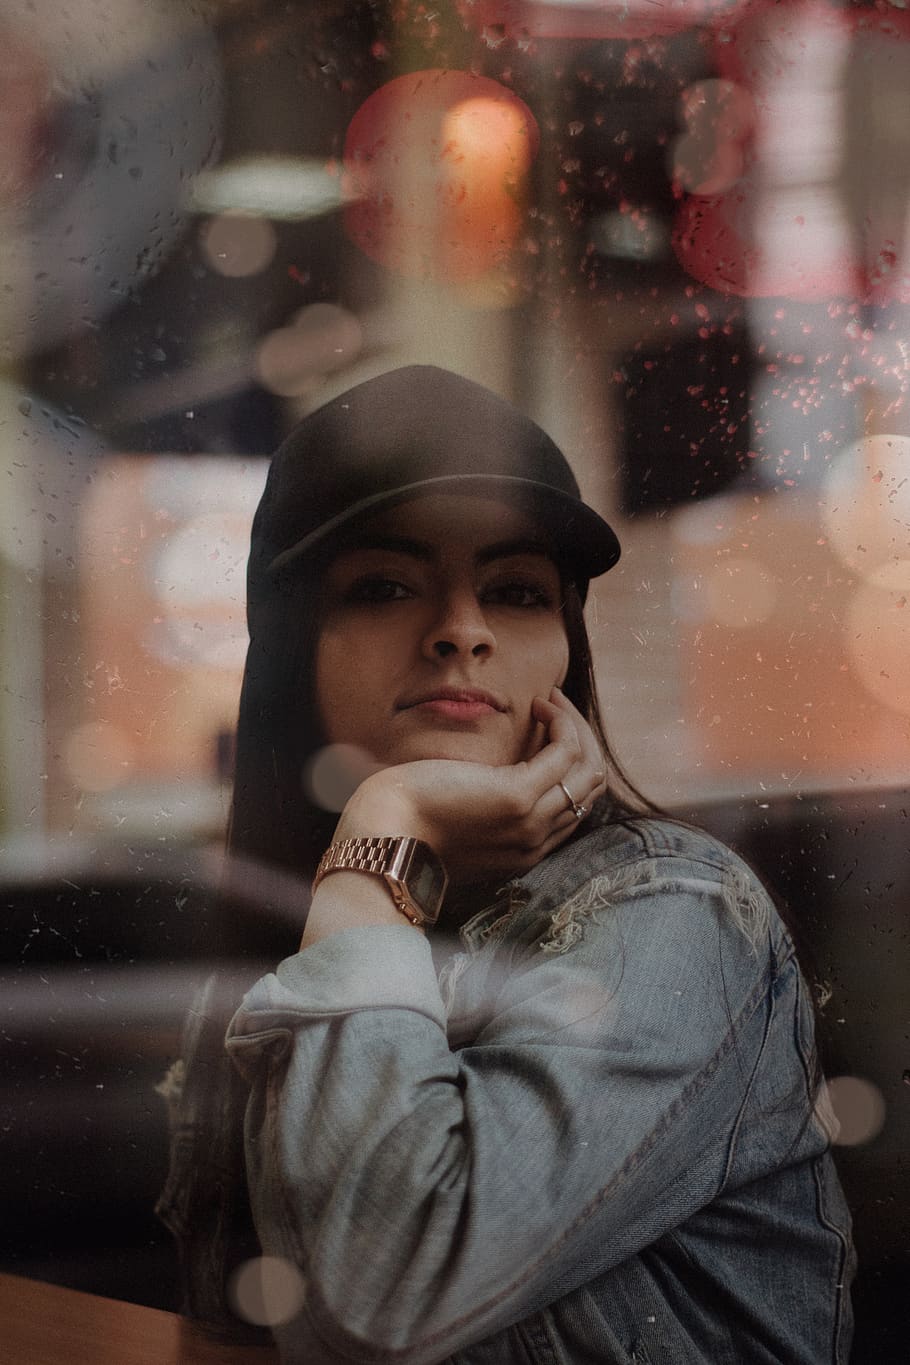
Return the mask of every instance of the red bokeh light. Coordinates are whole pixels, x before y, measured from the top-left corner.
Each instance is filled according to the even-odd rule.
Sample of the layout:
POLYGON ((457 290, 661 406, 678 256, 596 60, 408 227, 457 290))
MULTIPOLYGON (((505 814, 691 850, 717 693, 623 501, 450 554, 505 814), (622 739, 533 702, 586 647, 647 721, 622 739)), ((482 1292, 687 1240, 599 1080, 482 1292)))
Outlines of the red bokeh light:
POLYGON ((562 0, 496 0, 459 0, 459 10, 465 22, 487 34, 509 38, 574 39, 644 38, 672 34, 688 27, 726 21, 755 0, 663 0, 662 4, 649 0, 578 0, 577 4, 562 0))
POLYGON ((358 110, 348 128, 344 151, 346 191, 351 200, 343 218, 347 234, 367 256, 403 275, 461 281, 477 278, 507 260, 523 222, 529 172, 540 141, 535 118, 523 101, 498 82, 462 71, 431 69, 397 77, 373 93, 358 110))
POLYGON ((715 129, 716 153, 712 168, 728 169, 731 152, 742 150, 742 174, 718 193, 707 176, 702 185, 681 184, 692 193, 680 201, 674 233, 674 247, 681 264, 694 278, 720 291, 754 297, 777 295, 810 301, 840 296, 878 303, 910 302, 910 270, 905 264, 910 176, 905 173, 910 79, 910 14, 892 9, 874 11, 844 8, 830 0, 809 0, 788 6, 750 5, 742 22, 728 25, 717 34, 716 55, 720 78, 748 94, 756 113, 751 138, 739 148, 719 126, 715 129))

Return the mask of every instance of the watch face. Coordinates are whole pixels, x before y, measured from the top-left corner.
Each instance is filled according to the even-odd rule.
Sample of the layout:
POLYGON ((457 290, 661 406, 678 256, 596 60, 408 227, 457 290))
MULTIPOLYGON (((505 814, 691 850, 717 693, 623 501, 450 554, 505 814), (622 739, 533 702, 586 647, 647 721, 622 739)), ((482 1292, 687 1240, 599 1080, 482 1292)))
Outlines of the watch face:
POLYGON ((420 911, 427 915, 428 919, 435 920, 439 910, 448 879, 441 862, 430 849, 418 842, 414 845, 406 872, 403 878, 409 896, 420 911))
POLYGON ((432 910, 438 903, 446 884, 446 876, 438 860, 426 856, 417 851, 409 870, 408 887, 411 894, 421 907, 432 910))

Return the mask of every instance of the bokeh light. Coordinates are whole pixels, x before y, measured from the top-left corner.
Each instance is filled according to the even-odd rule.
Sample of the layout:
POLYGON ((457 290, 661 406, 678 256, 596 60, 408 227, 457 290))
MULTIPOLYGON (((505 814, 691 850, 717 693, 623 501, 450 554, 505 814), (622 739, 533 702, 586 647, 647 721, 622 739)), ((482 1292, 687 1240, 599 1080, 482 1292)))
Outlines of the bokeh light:
POLYGON ((201 513, 177 526, 150 560, 148 570, 159 613, 143 636, 146 648, 167 663, 183 667, 198 665, 236 671, 243 663, 247 642, 244 607, 245 571, 249 537, 249 523, 239 509, 201 513))
POLYGON ((687 27, 729 20, 752 0, 654 0, 455 0, 464 20, 480 30, 489 45, 495 45, 508 37, 514 40, 541 39, 635 39, 671 34, 687 27))
POLYGON ((130 778, 134 759, 134 745, 122 728, 108 722, 90 721, 75 728, 66 736, 63 747, 63 757, 67 773, 75 786, 86 792, 101 793, 113 790, 130 778))
POLYGON ((233 1273, 228 1284, 228 1298, 234 1312, 247 1322, 266 1327, 275 1327, 291 1321, 299 1312, 306 1296, 306 1285, 303 1275, 291 1262, 281 1257, 261 1256, 244 1261, 233 1273))
POLYGON ((853 570, 863 576, 870 576, 885 562, 900 565, 888 584, 910 589, 910 577, 900 581, 910 562, 910 436, 880 434, 864 438, 844 450, 826 478, 822 503, 823 525, 832 550, 853 570))
POLYGON ((317 751, 306 763, 302 776, 303 789, 313 804, 325 810, 339 812, 343 809, 350 797, 364 779, 380 767, 371 754, 356 746, 345 744, 328 744, 317 751))
POLYGON ((867 690, 886 706, 903 714, 910 715, 910 557, 878 568, 858 587, 848 605, 844 626, 845 646, 854 672, 867 690))
POLYGON ((739 179, 744 167, 744 145, 753 125, 754 111, 751 96, 742 86, 728 80, 710 79, 696 82, 684 91, 681 102, 686 131, 671 146, 670 167, 674 183, 680 189, 703 196, 725 193, 739 179))
POLYGON ((696 279, 726 292, 756 296, 783 295, 807 300, 861 290, 861 277, 847 213, 835 181, 842 152, 843 127, 839 112, 841 73, 850 45, 849 21, 826 5, 810 4, 752 8, 743 22, 727 29, 715 48, 721 77, 743 91, 754 109, 754 125, 748 146, 742 145, 743 122, 732 121, 741 139, 727 138, 727 161, 717 171, 730 173, 734 151, 741 151, 742 174, 723 188, 718 175, 679 206, 674 241, 680 262, 696 279))
POLYGON ((155 594, 162 605, 182 608, 195 606, 202 602, 235 605, 243 612, 246 565, 250 528, 240 512, 210 511, 191 518, 179 525, 160 546, 149 567, 155 594))
POLYGON ((589 232, 590 240, 600 255, 617 259, 649 261, 662 259, 669 254, 670 234, 665 222, 656 215, 609 210, 591 219, 589 232))
POLYGON ((712 129, 697 124, 697 106, 683 104, 688 130, 677 145, 673 167, 678 188, 689 192, 678 207, 674 242, 680 262, 692 276, 716 289, 752 297, 779 296, 810 300, 841 294, 880 303, 910 299, 910 273, 903 264, 910 226, 904 181, 910 133, 910 14, 810 0, 796 5, 754 5, 746 9, 743 21, 725 26, 714 46, 722 87, 727 81, 749 93, 756 116, 749 141, 741 141, 742 119, 726 130, 719 115, 713 132, 715 151, 700 170, 698 150, 710 146, 712 129))
POLYGON ((759 560, 748 557, 726 558, 705 576, 704 587, 708 614, 717 622, 727 627, 744 628, 763 622, 772 615, 777 601, 778 592, 776 579, 759 560))
POLYGON ((737 527, 743 514, 743 507, 740 498, 719 494, 707 500, 685 504, 673 510, 672 524, 673 540, 683 545, 703 547, 722 545, 730 538, 731 528, 737 527))
POLYGON ((301 310, 289 325, 273 330, 260 342, 256 357, 256 370, 261 383, 272 392, 282 397, 297 397, 305 394, 316 380, 354 362, 363 347, 363 330, 357 318, 341 306, 326 303, 316 303, 301 310))
POLYGON ((530 169, 539 141, 536 121, 526 104, 502 84, 463 71, 432 69, 395 78, 374 92, 354 115, 347 132, 344 156, 349 203, 343 220, 349 237, 366 255, 392 270, 408 276, 458 282, 482 276, 508 258, 522 224, 530 169))
POLYGON ((53 75, 45 56, 24 31, 20 34, 4 17, 0 22, 0 43, 3 49, 0 64, 0 202, 5 208, 17 202, 35 187, 43 167, 39 152, 41 133, 50 113, 53 90, 53 75))
POLYGON ((885 1101, 879 1089, 871 1082, 860 1077, 845 1075, 830 1079, 827 1084, 829 1098, 839 1130, 833 1141, 839 1146, 854 1146, 866 1143, 878 1136, 884 1125, 886 1113, 885 1101))
POLYGON ((216 167, 202 171, 194 178, 187 197, 188 205, 194 212, 205 214, 240 214, 289 222, 304 221, 334 213, 343 203, 346 196, 335 165, 313 157, 257 155, 230 162, 223 161, 216 167))
POLYGON ((182 204, 187 184, 219 151, 223 110, 222 62, 212 27, 199 7, 175 6, 172 0, 80 0, 77 5, 59 5, 48 0, 3 0, 3 59, 0 63, 0 201, 5 209, 0 237, 0 274, 4 290, 0 350, 5 363, 95 330, 123 301, 125 295, 164 264, 184 228, 182 204))
POLYGON ((267 219, 225 214, 207 220, 200 228, 199 236, 200 248, 206 261, 213 270, 226 277, 237 278, 255 275, 266 269, 274 257, 277 241, 274 228, 267 219))
POLYGON ((754 176, 739 180, 728 195, 689 196, 680 203, 673 229, 673 247, 682 266, 694 278, 721 292, 747 296, 782 296, 809 301, 862 293, 862 276, 842 204, 832 189, 814 186, 778 187, 771 196, 758 188, 754 176))

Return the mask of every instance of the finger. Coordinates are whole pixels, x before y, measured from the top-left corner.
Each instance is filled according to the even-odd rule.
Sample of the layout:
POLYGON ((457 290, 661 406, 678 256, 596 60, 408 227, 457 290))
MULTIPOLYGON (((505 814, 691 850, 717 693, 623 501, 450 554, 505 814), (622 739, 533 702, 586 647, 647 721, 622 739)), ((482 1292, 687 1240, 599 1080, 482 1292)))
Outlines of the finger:
POLYGON ((589 806, 606 791, 606 764, 601 746, 591 726, 570 700, 560 692, 554 695, 554 703, 573 718, 582 753, 563 780, 576 797, 577 801, 589 806))
POLYGON ((548 698, 535 697, 532 702, 532 710, 537 718, 547 729, 551 742, 559 743, 568 736, 573 744, 578 740, 578 724, 585 724, 580 714, 555 687, 548 698))
POLYGON ((593 790, 587 768, 577 770, 580 776, 575 776, 576 770, 574 764, 557 782, 539 797, 527 815, 524 826, 527 833, 540 843, 554 833, 562 837, 567 836, 590 812, 594 801, 586 793, 593 790))
POLYGON ((599 751, 585 753, 581 759, 573 763, 561 781, 571 795, 576 806, 585 806, 589 811, 593 804, 606 790, 606 782, 599 751))
POLYGON ((567 780, 562 780, 539 804, 540 811, 549 810, 549 816, 547 822, 549 829, 558 832, 575 828, 590 813, 591 807, 590 802, 581 798, 581 789, 577 783, 572 787, 567 780))
POLYGON ((603 789, 603 759, 595 736, 581 713, 555 688, 549 699, 535 698, 532 704, 532 716, 546 729, 547 741, 538 754, 509 770, 498 770, 507 777, 511 792, 517 796, 521 815, 509 827, 524 855, 533 850, 537 860, 566 839, 589 812, 594 801, 603 789))
POLYGON ((509 860, 514 867, 526 869, 534 866, 567 841, 578 826, 578 822, 570 811, 568 821, 562 820, 550 828, 539 841, 532 846, 527 843, 515 845, 510 854, 509 860))
POLYGON ((534 756, 524 764, 527 792, 534 800, 538 800, 554 787, 575 762, 582 758, 583 752, 575 722, 569 714, 552 703, 535 697, 534 705, 536 716, 547 726, 548 743, 534 756))
MULTIPOLYGON (((533 815, 546 826, 559 832, 572 828, 572 820, 578 821, 587 815, 595 802, 606 790, 604 756, 595 733, 582 714, 559 688, 554 688, 547 702, 540 701, 536 709, 538 718, 549 723, 549 729, 555 740, 563 739, 567 733, 559 717, 571 720, 577 747, 573 743, 565 751, 568 762, 562 774, 556 772, 555 765, 537 765, 537 771, 548 779, 556 775, 556 786, 539 794, 533 815)), ((559 751, 549 755, 554 761, 559 751)))
POLYGON ((603 756, 599 742, 590 724, 570 699, 558 689, 554 689, 552 696, 553 703, 572 719, 584 751, 587 757, 593 762, 595 771, 603 771, 603 756))

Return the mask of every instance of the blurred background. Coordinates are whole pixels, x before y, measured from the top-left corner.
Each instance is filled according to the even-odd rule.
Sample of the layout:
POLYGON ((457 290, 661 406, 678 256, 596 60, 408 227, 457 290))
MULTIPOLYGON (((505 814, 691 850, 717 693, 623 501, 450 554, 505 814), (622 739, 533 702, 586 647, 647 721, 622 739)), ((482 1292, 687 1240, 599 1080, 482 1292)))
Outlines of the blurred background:
POLYGON ((229 800, 233 730, 245 644, 244 577, 250 520, 274 445, 303 413, 369 375, 414 361, 443 364, 488 384, 527 409, 564 447, 589 498, 619 529, 624 559, 592 592, 590 616, 604 710, 616 752, 649 796, 676 809, 708 811, 816 914, 817 948, 831 970, 835 1034, 853 1029, 873 1098, 842 1094, 873 1119, 856 1142, 879 1143, 886 1191, 910 1100, 907 1003, 907 778, 910 762, 910 16, 904 0, 299 0, 2 0, 0 7, 0 839, 13 854, 8 888, 47 873, 47 844, 79 847, 79 885, 89 878, 83 850, 116 845, 124 877, 132 848, 187 855, 221 842, 229 800), (844 987, 843 963, 859 955, 855 989, 844 987))
POLYGON ((181 0, 4 0, 0 16, 0 443, 5 471, 0 543, 4 629, 0 778, 5 832, 117 830, 178 841, 220 838, 243 646, 243 577, 249 522, 274 444, 302 413, 370 374, 414 360, 442 363, 484 381, 526 407, 565 447, 590 498, 619 525, 625 558, 594 594, 591 623, 614 745, 644 788, 660 801, 899 784, 910 762, 910 452, 907 222, 910 185, 910 16, 903 3, 593 0, 321 0, 320 4, 181 0))
POLYGON ((0 444, 5 473, 0 542, 4 637, 0 729, 4 833, 113 829, 180 842, 221 837, 244 634, 243 583, 248 527, 273 446, 299 415, 370 374, 414 360, 446 364, 513 397, 566 447, 589 498, 619 525, 626 554, 592 599, 592 624, 605 709, 620 757, 658 801, 897 784, 910 765, 910 487, 909 350, 910 14, 902 3, 840 4, 830 0, 677 0, 665 5, 562 0, 324 0, 317 5, 238 0, 202 5, 179 0, 3 0, 0 78, 0 444))

